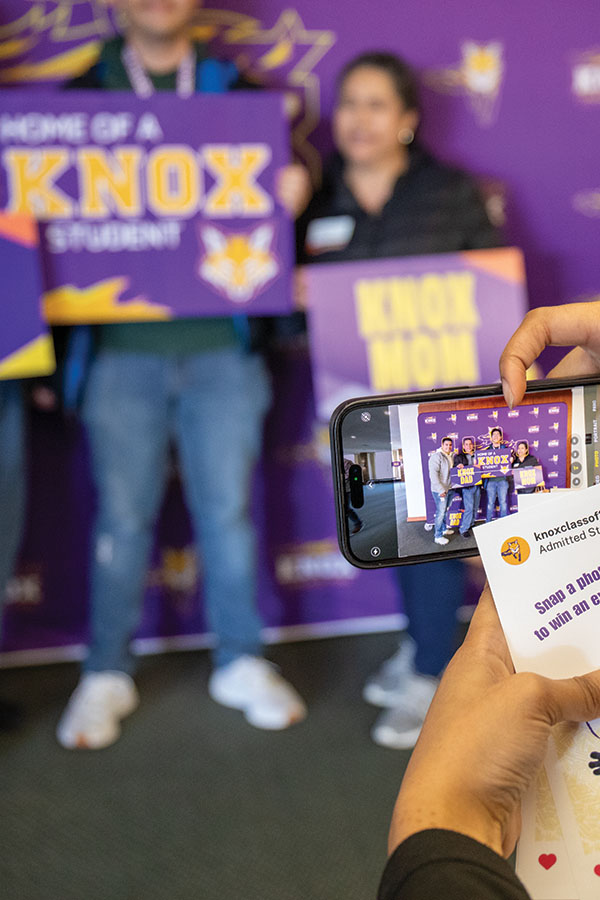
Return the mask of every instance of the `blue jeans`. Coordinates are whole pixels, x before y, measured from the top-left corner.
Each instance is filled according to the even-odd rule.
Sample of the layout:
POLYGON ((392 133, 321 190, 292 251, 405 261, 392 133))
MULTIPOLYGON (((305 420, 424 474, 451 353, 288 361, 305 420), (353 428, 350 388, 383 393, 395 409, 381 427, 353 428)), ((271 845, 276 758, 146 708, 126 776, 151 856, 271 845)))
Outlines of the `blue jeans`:
POLYGON ((480 497, 480 486, 474 486, 472 487, 466 487, 462 489, 463 510, 459 530, 461 534, 465 534, 471 528, 478 509, 480 497))
POLYGON ((207 623, 218 639, 215 663, 223 666, 241 655, 260 652, 260 620, 256 608, 256 539, 248 508, 252 473, 261 449, 263 421, 270 402, 270 386, 263 361, 234 347, 179 357, 123 352, 103 352, 95 359, 90 376, 84 409, 98 499, 91 577, 91 646, 85 666, 86 671, 116 670, 130 672, 134 669, 128 643, 139 622, 147 566, 167 474, 169 442, 172 438, 177 445, 187 501, 204 563, 204 592, 207 623))
POLYGON ((24 419, 24 412, 21 383, 17 381, 0 381, 0 611, 6 583, 12 574, 23 529, 25 505, 24 419))
POLYGON ((504 517, 508 515, 508 505, 507 500, 509 485, 508 479, 499 477, 497 478, 493 477, 486 480, 487 507, 486 516, 486 522, 490 522, 493 518, 497 497, 499 505, 499 513, 500 517, 504 517))
POLYGON ((449 496, 449 492, 446 492, 443 498, 439 492, 432 491, 435 503, 434 534, 434 538, 442 537, 445 529, 445 517, 449 496))

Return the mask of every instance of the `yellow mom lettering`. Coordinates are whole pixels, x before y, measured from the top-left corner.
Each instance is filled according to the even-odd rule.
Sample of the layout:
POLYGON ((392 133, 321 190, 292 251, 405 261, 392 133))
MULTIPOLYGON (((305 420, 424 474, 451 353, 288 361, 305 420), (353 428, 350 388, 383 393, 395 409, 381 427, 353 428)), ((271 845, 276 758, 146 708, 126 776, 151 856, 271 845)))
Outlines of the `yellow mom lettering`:
POLYGON ((77 215, 86 218, 105 218, 114 213, 124 217, 139 217, 146 208, 158 216, 190 217, 202 208, 212 217, 259 217, 268 215, 273 209, 273 199, 256 181, 271 160, 271 149, 264 144, 206 146, 197 153, 185 145, 163 145, 147 155, 138 146, 121 146, 110 149, 93 146, 71 150, 61 147, 46 147, 42 149, 16 148, 4 151, 3 162, 7 173, 8 193, 7 211, 26 213, 43 220, 67 218, 77 215), (77 180, 77 197, 71 197, 56 183, 70 170, 74 170, 77 180), (205 169, 214 181, 206 195, 204 186, 205 169))

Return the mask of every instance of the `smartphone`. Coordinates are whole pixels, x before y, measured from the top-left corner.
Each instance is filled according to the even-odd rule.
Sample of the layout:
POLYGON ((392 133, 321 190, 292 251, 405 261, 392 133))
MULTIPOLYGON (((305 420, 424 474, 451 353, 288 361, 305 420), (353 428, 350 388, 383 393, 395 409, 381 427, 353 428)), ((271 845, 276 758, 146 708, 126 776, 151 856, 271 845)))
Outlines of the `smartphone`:
POLYGON ((511 411, 504 401, 500 384, 354 399, 341 404, 331 416, 330 431, 339 546, 347 560, 363 569, 477 555, 473 529, 494 518, 515 513, 524 495, 557 489, 578 489, 600 483, 600 375, 576 379, 549 379, 529 382, 523 402, 511 411))

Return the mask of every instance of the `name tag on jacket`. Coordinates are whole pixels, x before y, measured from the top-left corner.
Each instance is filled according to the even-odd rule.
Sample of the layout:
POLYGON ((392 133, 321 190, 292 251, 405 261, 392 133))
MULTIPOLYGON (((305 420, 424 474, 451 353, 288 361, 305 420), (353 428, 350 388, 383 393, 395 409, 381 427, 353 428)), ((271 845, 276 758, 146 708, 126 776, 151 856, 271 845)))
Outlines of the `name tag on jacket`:
POLYGON ((307 229, 305 244, 305 250, 310 255, 316 255, 321 253, 344 249, 349 243, 354 233, 356 223, 353 217, 349 215, 342 215, 315 219, 311 221, 307 229))

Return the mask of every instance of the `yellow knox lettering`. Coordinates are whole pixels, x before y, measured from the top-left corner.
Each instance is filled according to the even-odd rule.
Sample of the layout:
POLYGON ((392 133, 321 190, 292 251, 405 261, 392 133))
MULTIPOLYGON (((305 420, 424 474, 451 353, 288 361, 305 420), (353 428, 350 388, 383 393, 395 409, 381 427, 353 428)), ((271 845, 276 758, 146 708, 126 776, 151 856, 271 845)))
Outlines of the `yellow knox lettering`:
POLYGON ((271 212, 273 205, 271 197, 256 183, 256 179, 269 163, 271 156, 270 148, 262 144, 236 146, 205 146, 203 156, 206 168, 216 179, 216 183, 206 196, 205 211, 208 216, 230 216, 234 214, 241 216, 254 216, 265 215, 271 212))

